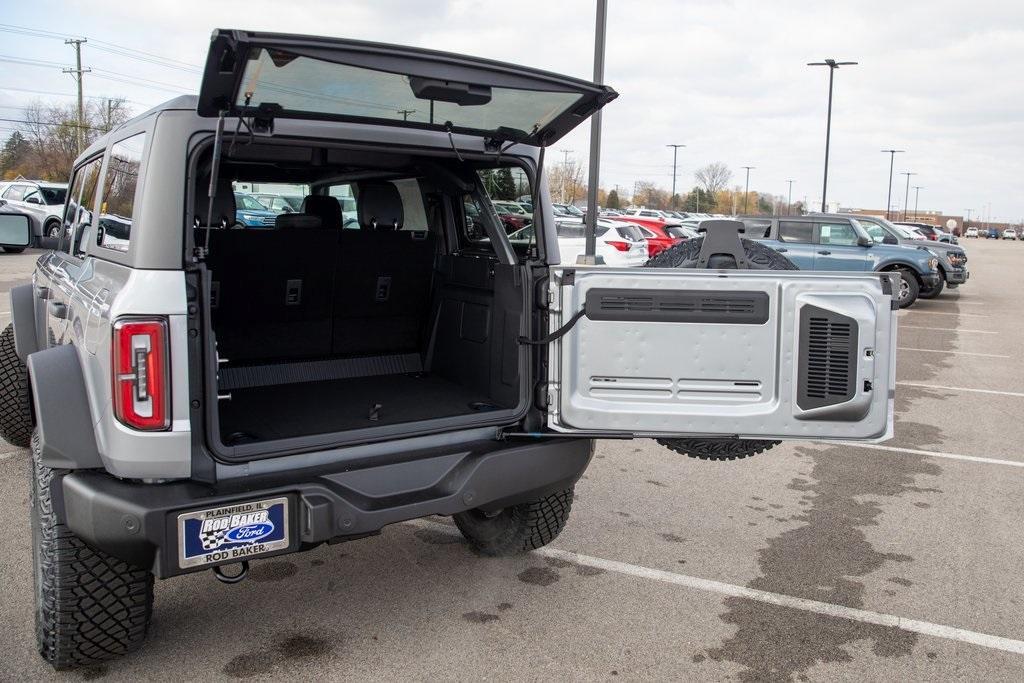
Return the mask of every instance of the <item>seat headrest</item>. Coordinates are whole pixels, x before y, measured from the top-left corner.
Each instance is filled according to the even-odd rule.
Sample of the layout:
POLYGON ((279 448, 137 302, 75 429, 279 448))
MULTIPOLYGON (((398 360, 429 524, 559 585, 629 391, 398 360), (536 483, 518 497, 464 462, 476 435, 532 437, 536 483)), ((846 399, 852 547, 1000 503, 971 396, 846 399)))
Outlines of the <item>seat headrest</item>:
POLYGON ((301 208, 301 213, 319 217, 322 223, 321 227, 331 229, 340 229, 342 222, 342 213, 341 206, 336 198, 328 195, 310 195, 305 197, 302 203, 301 208))
POLYGON ((404 209, 401 196, 396 186, 388 181, 381 183, 363 183, 359 184, 358 207, 359 224, 362 229, 385 230, 396 230, 401 229, 404 221, 404 209))
POLYGON ((319 229, 323 227, 323 222, 320 216, 298 213, 281 213, 275 219, 275 229, 319 229))
MULTIPOLYGON (((210 227, 232 226, 237 222, 235 198, 231 180, 227 178, 219 178, 213 204, 210 227)), ((206 226, 209 204, 208 192, 209 188, 209 177, 200 177, 196 184, 196 194, 194 206, 195 215, 199 226, 206 226)))

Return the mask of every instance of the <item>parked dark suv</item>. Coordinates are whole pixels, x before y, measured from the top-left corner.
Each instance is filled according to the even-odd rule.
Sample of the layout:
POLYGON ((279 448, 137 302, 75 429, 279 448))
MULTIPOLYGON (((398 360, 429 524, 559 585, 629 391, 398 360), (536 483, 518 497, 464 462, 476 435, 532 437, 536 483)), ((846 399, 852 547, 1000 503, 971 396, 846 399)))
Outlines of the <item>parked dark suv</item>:
POLYGON ((664 251, 647 268, 559 265, 558 240, 543 168, 544 150, 617 96, 609 87, 529 68, 427 50, 335 39, 222 30, 213 34, 199 97, 177 97, 106 134, 75 160, 57 244, 39 258, 32 283, 11 290, 13 324, 0 335, 0 435, 32 448, 31 504, 38 648, 56 668, 123 655, 143 642, 153 606, 153 580, 210 569, 223 581, 241 580, 249 562, 375 534, 388 524, 447 514, 479 552, 496 555, 528 551, 553 541, 568 521, 575 484, 591 461, 595 439, 650 437, 687 456, 724 460, 755 454, 785 439, 883 440, 892 437, 895 327, 891 278, 866 272, 838 274, 766 269, 789 264, 761 245, 738 242, 735 224, 664 251), (302 183, 311 189, 298 212, 277 214, 272 227, 239 224, 232 184, 302 183), (511 244, 487 197, 483 179, 497 171, 514 173, 532 195, 535 239, 511 244), (750 260, 756 269, 728 269, 716 240, 731 231, 732 265, 750 260), (336 197, 353 197, 357 220, 347 220, 336 197))

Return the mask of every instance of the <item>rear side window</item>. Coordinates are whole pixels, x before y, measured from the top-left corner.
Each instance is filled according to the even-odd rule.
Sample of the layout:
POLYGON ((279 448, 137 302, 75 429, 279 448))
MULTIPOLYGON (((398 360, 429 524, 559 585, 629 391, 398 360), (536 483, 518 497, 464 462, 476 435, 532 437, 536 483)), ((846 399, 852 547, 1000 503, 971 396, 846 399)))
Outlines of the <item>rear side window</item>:
POLYGON ((744 219, 743 222, 745 230, 745 237, 752 239, 766 238, 769 235, 772 221, 751 219, 744 219))
POLYGON ((134 218, 134 201, 138 183, 142 152, 145 141, 145 134, 141 133, 119 142, 111 146, 100 208, 97 242, 98 246, 118 251, 127 252, 134 218))
POLYGON ((791 242, 813 242, 813 224, 809 222, 785 221, 780 221, 779 226, 779 236, 782 241, 791 242))

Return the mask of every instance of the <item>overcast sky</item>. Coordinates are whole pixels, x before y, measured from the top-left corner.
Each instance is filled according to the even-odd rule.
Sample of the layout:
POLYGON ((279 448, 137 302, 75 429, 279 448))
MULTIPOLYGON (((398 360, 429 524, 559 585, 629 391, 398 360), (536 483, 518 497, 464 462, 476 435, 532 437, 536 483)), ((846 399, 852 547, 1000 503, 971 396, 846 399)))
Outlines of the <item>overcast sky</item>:
MULTIPOLYGON (((829 197, 847 207, 884 208, 888 178, 888 156, 878 150, 893 147, 908 150, 896 158, 896 171, 915 171, 911 185, 921 185, 920 207, 959 215, 969 206, 977 217, 990 204, 994 218, 1018 221, 1024 214, 1024 2, 1005 0, 802 1, 610 0, 606 79, 621 95, 605 109, 601 185, 631 188, 635 180, 652 180, 668 190, 671 180, 671 142, 688 145, 679 151, 679 188, 692 187, 695 168, 719 160, 734 169, 733 184, 743 184, 742 165, 752 165, 751 189, 786 196, 788 178, 794 178, 793 198, 820 202, 828 69, 804 66, 829 57, 861 63, 836 72, 829 197)), ((93 0, 89 2, 10 2, 0 20, 8 24, 78 35, 193 65, 202 65, 211 30, 218 27, 318 34, 414 45, 516 62, 586 78, 592 76, 594 3, 589 1, 496 0, 491 2, 404 0, 198 2, 191 0, 136 2, 93 0)), ((83 46, 83 66, 106 70, 85 75, 87 96, 126 96, 138 110, 199 87, 199 73, 112 54, 97 42, 83 46)), ((73 102, 74 82, 57 67, 22 66, 0 60, 0 118, 17 118, 15 108, 34 98, 73 102)), ((71 64, 74 51, 60 40, 0 32, 0 55, 71 64)), ((589 134, 584 126, 555 146, 585 160, 589 134)), ((892 196, 902 205, 905 177, 897 175, 892 196)), ((12 124, 0 121, 0 138, 6 137, 12 124)))

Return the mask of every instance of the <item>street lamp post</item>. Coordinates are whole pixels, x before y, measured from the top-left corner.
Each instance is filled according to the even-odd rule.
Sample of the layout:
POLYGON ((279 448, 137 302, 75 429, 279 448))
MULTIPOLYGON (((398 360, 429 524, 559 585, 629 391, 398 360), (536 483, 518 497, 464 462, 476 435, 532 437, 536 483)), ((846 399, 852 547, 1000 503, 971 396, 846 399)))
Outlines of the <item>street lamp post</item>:
POLYGON ((889 149, 887 150, 880 150, 884 153, 890 153, 890 168, 888 189, 886 207, 886 219, 890 219, 891 193, 892 182, 894 163, 894 157, 895 153, 902 153, 906 150, 889 149))
POLYGON ((903 220, 906 221, 908 216, 907 215, 908 206, 909 202, 909 188, 910 176, 918 174, 914 172, 901 172, 900 174, 906 176, 906 185, 905 198, 903 208, 903 220))
POLYGON ((672 193, 670 197, 670 204, 674 201, 676 194, 676 181, 677 159, 677 154, 678 148, 687 146, 683 144, 668 144, 667 147, 673 148, 673 161, 672 184, 672 193))
POLYGON ((974 210, 970 208, 965 209, 965 210, 967 214, 966 222, 965 222, 964 227, 965 231, 969 226, 971 214, 974 210))
POLYGON ((923 186, 914 186, 915 192, 915 205, 914 220, 917 221, 918 219, 918 215, 919 193, 920 189, 924 189, 923 186))
MULTIPOLYGON (((578 256, 578 263, 593 265, 604 263, 595 256, 596 247, 597 197, 599 183, 602 115, 600 109, 592 115, 590 125, 589 170, 588 177, 587 210, 585 217, 585 247, 584 254, 578 256)), ((593 82, 599 84, 604 83, 604 71, 607 16, 607 0, 597 0, 595 30, 594 63, 593 82)))
POLYGON ((823 186, 821 210, 824 214, 827 210, 826 204, 830 143, 831 113, 832 109, 834 72, 841 66, 856 65, 858 62, 838 62, 833 59, 827 59, 822 62, 812 63, 806 64, 809 66, 827 66, 829 69, 829 86, 825 153, 824 163, 823 186))
POLYGON ((787 215, 791 215, 792 195, 792 187, 794 180, 792 179, 787 179, 786 183, 787 182, 789 187, 788 191, 787 210, 787 215))
POLYGON ((746 180, 744 197, 743 208, 743 213, 746 214, 747 212, 747 204, 749 192, 749 180, 750 170, 751 170, 757 167, 747 166, 743 166, 742 168, 746 169, 746 180))

